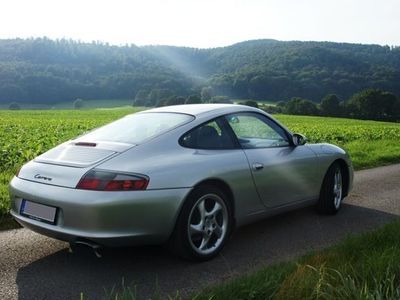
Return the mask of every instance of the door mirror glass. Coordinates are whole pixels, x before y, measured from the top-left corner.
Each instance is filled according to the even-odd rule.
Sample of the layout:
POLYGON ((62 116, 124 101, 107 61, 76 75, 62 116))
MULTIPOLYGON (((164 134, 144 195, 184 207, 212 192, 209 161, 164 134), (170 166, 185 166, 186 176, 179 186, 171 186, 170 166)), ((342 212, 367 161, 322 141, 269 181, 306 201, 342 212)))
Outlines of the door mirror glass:
POLYGON ((296 133, 294 135, 293 133, 292 140, 294 145, 297 146, 303 145, 306 144, 307 140, 307 139, 304 135, 296 133))

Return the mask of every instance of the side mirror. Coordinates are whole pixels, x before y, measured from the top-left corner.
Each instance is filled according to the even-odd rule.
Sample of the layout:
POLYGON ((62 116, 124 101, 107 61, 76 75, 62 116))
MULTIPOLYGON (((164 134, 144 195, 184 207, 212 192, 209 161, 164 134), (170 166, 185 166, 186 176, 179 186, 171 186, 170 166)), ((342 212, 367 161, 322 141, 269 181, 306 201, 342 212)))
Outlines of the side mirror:
POLYGON ((228 123, 236 124, 240 122, 239 118, 236 116, 230 116, 228 121, 230 122, 228 123))
POLYGON ((307 139, 304 135, 296 133, 295 132, 292 136, 292 139, 294 146, 300 146, 306 144, 307 140, 307 139))

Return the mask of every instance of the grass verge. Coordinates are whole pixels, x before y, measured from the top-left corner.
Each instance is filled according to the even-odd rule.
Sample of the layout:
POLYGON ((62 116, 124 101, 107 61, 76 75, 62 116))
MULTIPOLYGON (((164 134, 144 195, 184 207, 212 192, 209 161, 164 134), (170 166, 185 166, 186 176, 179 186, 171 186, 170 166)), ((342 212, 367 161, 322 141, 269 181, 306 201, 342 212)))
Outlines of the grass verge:
MULTIPOLYGON (((347 300, 354 299, 400 299, 400 218, 377 230, 359 235, 349 237, 337 245, 324 250, 312 253, 294 261, 286 262, 263 268, 251 274, 239 277, 226 283, 211 287, 187 298, 199 300, 222 299, 339 299, 347 300)), ((106 299, 143 299, 135 293, 137 288, 123 285, 117 292, 114 288, 111 293, 106 293, 106 299)), ((168 299, 184 299, 179 294, 168 299)), ((153 299, 162 299, 158 294, 153 299)))

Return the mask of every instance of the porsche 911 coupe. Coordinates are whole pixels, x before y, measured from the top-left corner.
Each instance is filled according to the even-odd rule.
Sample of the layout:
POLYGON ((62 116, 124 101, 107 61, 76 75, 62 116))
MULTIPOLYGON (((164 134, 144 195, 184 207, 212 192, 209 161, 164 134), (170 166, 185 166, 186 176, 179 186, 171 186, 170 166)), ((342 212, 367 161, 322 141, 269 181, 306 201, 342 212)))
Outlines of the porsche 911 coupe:
POLYGON ((80 243, 94 247, 134 245, 167 244, 171 250, 182 257, 194 260, 207 260, 217 255, 223 247, 234 228, 292 209, 314 205, 320 213, 334 214, 340 209, 342 201, 352 188, 353 170, 348 154, 339 147, 329 144, 308 144, 301 134, 293 133, 268 114, 258 109, 246 106, 225 104, 196 104, 156 108, 129 115, 58 146, 37 157, 23 166, 10 183, 11 213, 20 224, 36 232, 70 243, 71 247, 80 243))

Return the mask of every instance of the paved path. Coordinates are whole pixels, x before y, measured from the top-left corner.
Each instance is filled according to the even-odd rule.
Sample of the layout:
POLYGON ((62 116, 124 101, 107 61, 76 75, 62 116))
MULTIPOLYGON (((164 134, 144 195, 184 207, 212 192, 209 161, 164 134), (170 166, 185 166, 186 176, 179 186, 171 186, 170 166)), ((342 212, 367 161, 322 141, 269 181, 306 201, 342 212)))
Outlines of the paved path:
POLYGON ((312 250, 319 249, 333 244, 348 234, 362 232, 379 226, 400 215, 400 164, 356 172, 354 190, 337 216, 320 216, 311 208, 302 209, 262 221, 237 230, 220 256, 209 262, 199 264, 185 262, 170 256, 162 247, 130 248, 106 250, 102 259, 98 259, 92 254, 72 254, 68 252, 67 244, 34 233, 25 229, 12 230, 0 232, 0 299, 79 299, 80 293, 85 291, 85 299, 98 299, 105 296, 104 289, 110 291, 114 285, 120 286, 123 277, 126 284, 135 283, 140 297, 148 298, 155 293, 156 285, 162 294, 174 294, 177 289, 184 295, 202 287, 228 279, 268 264, 298 256, 312 250))

